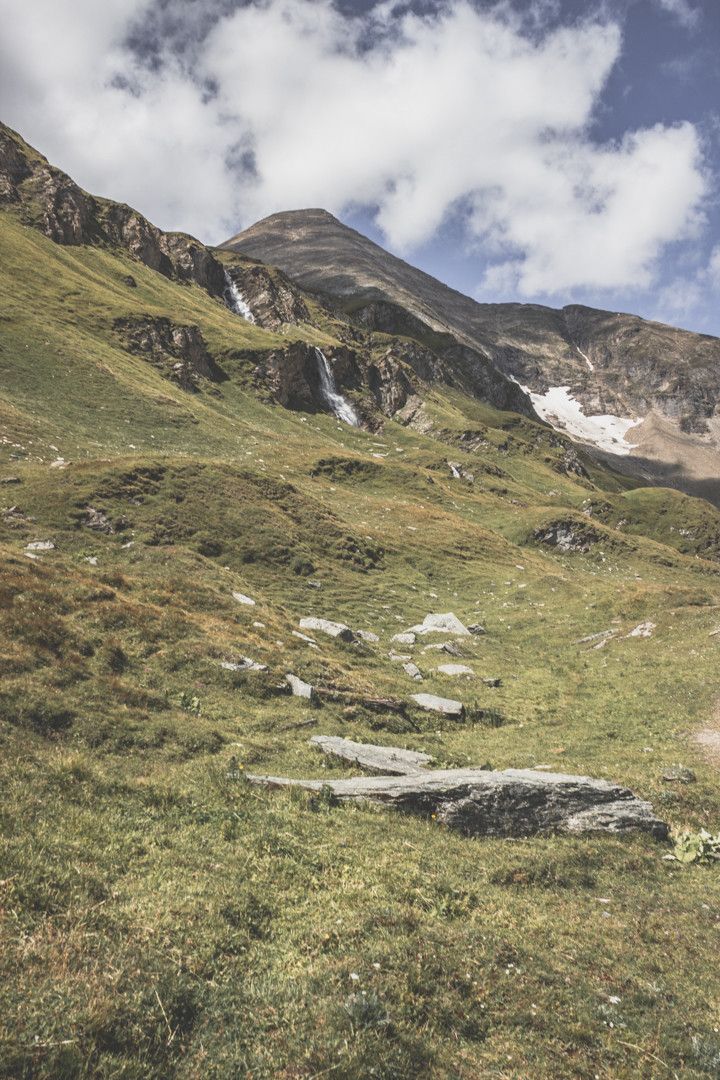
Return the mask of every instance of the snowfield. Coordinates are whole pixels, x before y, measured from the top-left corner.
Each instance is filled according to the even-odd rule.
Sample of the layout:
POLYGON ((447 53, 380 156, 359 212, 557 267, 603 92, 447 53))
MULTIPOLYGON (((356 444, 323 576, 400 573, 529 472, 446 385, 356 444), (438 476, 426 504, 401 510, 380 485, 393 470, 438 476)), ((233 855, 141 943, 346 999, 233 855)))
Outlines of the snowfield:
POLYGON ((546 394, 535 394, 527 387, 522 387, 528 393, 539 416, 557 429, 561 430, 573 438, 595 446, 600 449, 624 456, 628 455, 636 447, 626 439, 627 433, 643 421, 637 419, 623 418, 607 414, 590 416, 585 416, 581 403, 571 396, 569 386, 550 387, 546 394))

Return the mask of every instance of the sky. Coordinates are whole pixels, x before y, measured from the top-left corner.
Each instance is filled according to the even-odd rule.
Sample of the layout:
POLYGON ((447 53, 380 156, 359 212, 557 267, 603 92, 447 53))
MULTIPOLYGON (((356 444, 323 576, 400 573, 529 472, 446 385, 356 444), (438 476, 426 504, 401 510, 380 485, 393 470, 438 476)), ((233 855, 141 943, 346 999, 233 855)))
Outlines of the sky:
POLYGON ((207 243, 218 243, 271 212, 322 206, 395 253, 478 300, 590 305, 635 313, 720 336, 720 0, 258 0, 0 0, 0 117, 89 191, 131 204, 162 228, 188 231, 207 243))

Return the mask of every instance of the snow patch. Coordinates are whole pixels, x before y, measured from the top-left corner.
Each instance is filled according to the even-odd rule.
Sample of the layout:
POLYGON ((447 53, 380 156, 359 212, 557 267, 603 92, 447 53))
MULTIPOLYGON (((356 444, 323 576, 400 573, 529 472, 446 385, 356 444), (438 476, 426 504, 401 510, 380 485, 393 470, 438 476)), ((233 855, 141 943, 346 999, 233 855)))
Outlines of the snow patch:
POLYGON ((571 437, 618 455, 627 456, 636 445, 628 442, 626 436, 629 431, 640 424, 641 420, 619 417, 608 414, 586 416, 580 403, 571 395, 569 386, 552 387, 544 394, 533 393, 528 387, 522 387, 529 396, 538 415, 557 429, 562 430, 571 437))
POLYGON ((585 361, 590 371, 594 371, 595 369, 594 365, 587 355, 576 345, 576 348, 579 354, 585 361))

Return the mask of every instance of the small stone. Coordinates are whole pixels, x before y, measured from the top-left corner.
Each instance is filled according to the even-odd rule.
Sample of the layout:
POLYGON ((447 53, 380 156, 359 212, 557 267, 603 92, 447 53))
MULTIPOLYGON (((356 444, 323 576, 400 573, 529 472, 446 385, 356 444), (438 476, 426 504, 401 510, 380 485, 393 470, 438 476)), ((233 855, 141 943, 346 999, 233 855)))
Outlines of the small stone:
POLYGON ((256 601, 248 596, 240 592, 233 591, 232 594, 233 599, 237 602, 244 605, 252 606, 256 606, 256 601))
POLYGON ((42 552, 56 549, 54 543, 49 541, 34 541, 26 545, 26 550, 33 552, 42 552))
POLYGON ((480 624, 476 623, 469 626, 468 627, 469 632, 474 635, 482 635, 487 633, 486 629, 480 624))
POLYGON ((483 684, 491 688, 499 688, 502 684, 502 679, 498 677, 492 677, 490 678, 483 678, 482 680, 483 684))
POLYGON ((451 676, 460 676, 467 675, 472 676, 475 674, 472 668, 466 665, 460 664, 449 663, 440 665, 437 669, 439 673, 451 676))
POLYGON ((301 629, 317 631, 346 642, 352 642, 356 641, 356 636, 348 626, 344 624, 320 618, 312 617, 305 617, 300 620, 299 625, 301 629))
POLYGON ((441 614, 430 614, 426 616, 422 623, 412 627, 408 632, 423 635, 430 633, 442 633, 453 634, 457 636, 469 636, 470 632, 453 612, 441 614))
POLYGON ((656 629, 656 624, 650 621, 646 621, 637 626, 626 635, 629 638, 639 637, 648 638, 652 636, 652 632, 656 629))
POLYGON ((404 671, 412 678, 417 681, 422 681, 422 674, 417 666, 412 662, 404 662, 403 667, 404 671))
POLYGON ((459 701, 440 697, 430 694, 421 693, 412 696, 412 700, 423 709, 428 711, 432 711, 455 717, 462 717, 464 714, 464 705, 459 701))
POLYGON ((286 674, 285 678, 291 689, 292 695, 312 701, 315 696, 315 692, 313 686, 292 674, 286 674))
POLYGON ((241 671, 248 670, 263 671, 267 670, 267 665, 255 661, 250 658, 244 657, 239 662, 223 661, 220 662, 220 667, 226 670, 233 671, 241 671))
POLYGON ((411 632, 404 632, 393 635, 391 641, 398 644, 413 645, 416 641, 416 635, 411 632))
POLYGON ((0 478, 0 484, 5 485, 16 485, 22 483, 21 477, 13 476, 8 476, 0 478))
POLYGON ((369 631, 359 630, 355 632, 357 637, 366 642, 371 643, 378 643, 379 639, 378 635, 369 631))

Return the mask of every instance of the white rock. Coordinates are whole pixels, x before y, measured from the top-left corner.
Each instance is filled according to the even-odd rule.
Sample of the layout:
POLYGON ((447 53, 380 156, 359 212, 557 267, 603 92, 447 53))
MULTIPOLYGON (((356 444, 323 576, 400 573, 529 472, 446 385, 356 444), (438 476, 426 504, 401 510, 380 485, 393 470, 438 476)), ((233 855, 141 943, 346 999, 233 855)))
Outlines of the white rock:
POLYGON ((308 644, 315 646, 316 644, 313 638, 310 637, 297 630, 292 630, 292 635, 308 644))
POLYGON ((54 550, 55 546, 53 542, 47 541, 34 541, 26 545, 26 550, 31 551, 40 552, 54 550))
POLYGON ((285 677, 287 682, 291 688, 293 696, 301 697, 308 700, 312 700, 314 696, 314 689, 312 685, 304 681, 295 675, 288 673, 285 677))
POLYGON ((248 596, 240 592, 232 591, 232 597, 239 603, 245 605, 252 606, 256 606, 256 601, 248 596))
POLYGON ((347 642, 351 642, 356 640, 355 634, 347 625, 320 618, 312 617, 305 617, 301 619, 299 624, 301 629, 318 631, 347 642))
POLYGON ((652 632, 656 629, 656 624, 650 621, 646 621, 635 627, 627 636, 628 638, 635 637, 639 637, 648 638, 652 636, 652 632))
POLYGON ((412 700, 422 708, 426 710, 441 713, 452 716, 461 717, 464 712, 464 705, 459 701, 440 697, 430 694, 421 693, 412 695, 412 700))
POLYGON ((448 663, 439 666, 437 669, 440 673, 451 676, 469 675, 471 676, 475 674, 472 668, 471 669, 468 665, 448 663))
POLYGON ((416 635, 412 632, 404 632, 393 635, 390 641, 400 644, 411 645, 416 643, 416 635))
POLYGON ((371 643, 376 643, 380 641, 378 635, 369 631, 359 630, 355 632, 357 637, 366 642, 371 643))
POLYGON ((430 633, 446 633, 458 636, 470 636, 470 631, 452 612, 443 614, 430 614, 425 617, 423 623, 410 628, 409 633, 424 635, 430 633))

